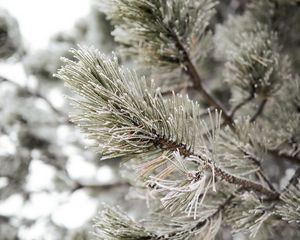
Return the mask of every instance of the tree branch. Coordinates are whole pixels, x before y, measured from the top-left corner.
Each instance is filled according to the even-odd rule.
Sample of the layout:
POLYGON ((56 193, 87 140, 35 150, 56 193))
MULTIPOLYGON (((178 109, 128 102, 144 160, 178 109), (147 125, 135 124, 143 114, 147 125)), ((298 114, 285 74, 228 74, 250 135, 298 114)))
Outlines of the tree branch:
POLYGON ((267 102, 267 101, 266 97, 265 99, 263 99, 254 115, 251 117, 250 122, 254 122, 257 118, 260 114, 261 115, 267 102))
POLYGON ((80 189, 93 189, 99 191, 107 190, 122 186, 128 187, 132 186, 127 182, 122 181, 106 184, 83 184, 79 182, 75 181, 75 186, 72 190, 71 188, 71 192, 74 192, 80 189))
MULTIPOLYGON (((197 222, 196 223, 194 226, 187 230, 191 232, 192 232, 203 227, 208 221, 212 219, 216 216, 222 211, 223 211, 228 204, 230 204, 233 199, 234 199, 235 195, 236 194, 232 193, 226 198, 224 202, 220 204, 214 213, 213 213, 205 219, 197 222)), ((166 235, 158 236, 158 238, 156 239, 161 240, 168 239, 171 237, 176 236, 176 231, 173 232, 166 235)), ((241 191, 239 190, 238 190, 236 191, 241 191)))
POLYGON ((235 114, 237 111, 238 110, 249 102, 254 98, 255 88, 253 87, 252 86, 251 91, 249 97, 246 98, 234 107, 233 108, 231 111, 230 117, 233 119, 235 114))
POLYGON ((229 195, 224 202, 220 204, 216 211, 212 214, 206 219, 197 223, 197 225, 192 229, 194 230, 199 228, 203 226, 208 220, 213 218, 222 211, 223 211, 228 204, 230 204, 233 199, 234 199, 235 195, 235 193, 234 195, 233 193, 229 195))
POLYGON ((183 157, 195 156, 206 163, 207 163, 214 166, 214 171, 216 176, 225 181, 229 183, 237 185, 241 187, 242 189, 247 190, 254 191, 263 194, 267 196, 271 199, 278 199, 279 195, 278 193, 273 191, 266 188, 262 185, 247 179, 236 176, 231 174, 216 166, 215 165, 211 160, 208 161, 204 159, 199 155, 194 154, 189 148, 188 150, 185 144, 173 142, 164 138, 160 136, 159 135, 153 144, 161 146, 161 148, 166 149, 173 151, 178 151, 183 157))
MULTIPOLYGON (((217 109, 222 111, 222 115, 224 119, 224 123, 221 125, 228 125, 232 130, 236 130, 233 124, 233 118, 236 111, 249 102, 254 98, 254 87, 252 90, 248 98, 247 98, 232 109, 230 116, 220 102, 211 95, 206 91, 202 84, 202 80, 197 71, 188 54, 186 50, 177 37, 176 33, 172 33, 176 42, 178 49, 182 51, 184 58, 183 63, 185 67, 184 71, 189 75, 193 83, 194 88, 200 92, 201 92, 204 97, 211 105, 217 109)), ((258 110, 255 114, 250 121, 254 121, 261 113, 268 99, 264 99, 261 104, 258 110)), ((270 189, 275 190, 273 186, 266 177, 263 173, 262 169, 257 173, 260 174, 268 185, 270 189)), ((225 177, 226 175, 219 173, 225 177)))
POLYGON ((3 82, 7 82, 17 87, 22 89, 27 94, 31 96, 39 98, 43 100, 52 110, 53 111, 58 115, 62 117, 63 117, 64 121, 70 123, 68 119, 68 116, 63 112, 62 112, 58 109, 44 96, 38 92, 34 92, 29 89, 26 87, 24 87, 9 79, 2 76, 0 76, 0 81, 3 82))
POLYGON ((210 94, 209 94, 203 86, 203 82, 197 71, 184 46, 183 46, 175 32, 171 31, 171 33, 174 39, 176 45, 179 50, 183 54, 183 58, 181 61, 184 67, 183 68, 184 72, 188 75, 193 83, 193 87, 201 93, 203 97, 207 100, 210 105, 221 111, 225 122, 232 128, 233 128, 233 121, 230 115, 228 115, 227 111, 223 105, 215 98, 210 94))

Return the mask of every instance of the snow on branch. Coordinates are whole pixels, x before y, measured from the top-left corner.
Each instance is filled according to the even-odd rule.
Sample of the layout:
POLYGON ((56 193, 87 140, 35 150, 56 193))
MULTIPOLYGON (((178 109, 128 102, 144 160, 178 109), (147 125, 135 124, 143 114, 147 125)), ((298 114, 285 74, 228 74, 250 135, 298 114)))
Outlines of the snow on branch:
POLYGON ((184 1, 176 0, 136 0, 132 1, 126 0, 116 0, 110 1, 105 0, 100 3, 100 7, 115 24, 115 29, 113 33, 117 42, 123 44, 131 54, 137 54, 141 61, 159 66, 164 66, 170 68, 176 68, 186 60, 186 55, 190 56, 192 61, 196 61, 203 57, 211 47, 207 43, 211 35, 209 28, 210 21, 215 12, 216 1, 210 0, 199 0, 201 1, 191 0, 184 1), (200 42, 204 44, 197 44, 200 42))

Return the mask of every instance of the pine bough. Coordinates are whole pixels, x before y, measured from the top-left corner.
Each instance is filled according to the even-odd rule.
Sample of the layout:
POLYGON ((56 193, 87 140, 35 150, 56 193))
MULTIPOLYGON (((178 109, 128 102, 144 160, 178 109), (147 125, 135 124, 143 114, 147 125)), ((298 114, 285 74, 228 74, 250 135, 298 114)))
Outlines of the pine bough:
POLYGON ((94 140, 94 148, 106 159, 119 157, 127 161, 130 169, 134 169, 142 184, 138 185, 146 194, 150 193, 154 198, 148 219, 142 222, 134 221, 118 208, 106 208, 95 221, 95 235, 100 239, 212 239, 222 236, 221 228, 230 227, 233 233, 243 232, 260 239, 269 239, 272 233, 280 228, 287 229, 291 237, 299 237, 300 209, 300 183, 298 169, 288 185, 283 188, 271 182, 263 167, 265 161, 282 162, 287 160, 292 168, 300 164, 299 155, 299 108, 300 104, 299 78, 294 71, 283 42, 280 28, 276 27, 280 18, 278 11, 291 7, 298 8, 295 1, 259 1, 259 6, 272 7, 273 11, 261 13, 258 7, 250 3, 243 15, 230 17, 224 24, 214 27, 213 20, 217 2, 210 0, 165 0, 113 0, 102 2, 101 6, 115 25, 114 34, 124 53, 137 56, 136 60, 160 71, 169 72, 168 81, 156 81, 140 76, 134 71, 120 66, 115 56, 109 57, 92 48, 81 48, 72 51, 75 60, 64 59, 64 65, 56 76, 63 80, 79 96, 73 100, 75 112, 71 119, 84 131, 88 138, 94 140), (199 73, 204 60, 212 57, 211 46, 214 46, 214 57, 224 62, 224 77, 232 92, 233 105, 229 111, 207 90, 199 73), (211 107, 203 114, 202 104, 184 95, 173 93, 166 97, 163 91, 165 86, 175 89, 177 81, 172 82, 173 72, 179 72, 211 107))

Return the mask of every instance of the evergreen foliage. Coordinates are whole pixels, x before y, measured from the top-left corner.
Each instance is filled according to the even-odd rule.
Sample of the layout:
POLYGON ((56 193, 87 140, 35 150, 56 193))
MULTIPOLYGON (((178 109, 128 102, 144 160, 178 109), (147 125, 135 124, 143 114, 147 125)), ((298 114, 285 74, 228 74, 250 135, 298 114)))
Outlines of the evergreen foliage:
POLYGON ((297 61, 289 48, 286 37, 290 37, 293 43, 298 36, 283 36, 283 24, 292 24, 299 14, 287 19, 282 18, 291 7, 300 9, 298 1, 258 1, 247 4, 241 15, 233 14, 223 22, 219 22, 214 14, 220 10, 214 0, 165 0, 119 0, 107 1, 103 0, 100 5, 115 26, 113 33, 116 41, 120 43, 127 56, 132 56, 135 63, 153 67, 152 71, 164 71, 168 81, 141 76, 134 71, 120 65, 116 56, 109 57, 92 48, 81 48, 71 51, 75 59, 64 59, 64 65, 55 75, 79 96, 72 99, 75 111, 71 118, 93 142, 96 150, 106 159, 119 157, 127 161, 127 168, 137 174, 126 175, 145 196, 150 210, 145 221, 133 220, 116 208, 106 208, 95 221, 95 235, 100 239, 221 239, 227 226, 231 232, 258 239, 271 239, 279 225, 283 232, 290 232, 290 239, 299 237, 300 185, 299 179, 300 149, 299 73, 294 66, 297 61), (227 91, 219 76, 231 91, 230 102, 223 103, 209 91, 212 85, 221 85, 220 90, 227 91), (205 81, 200 72, 208 58, 222 74, 213 74, 215 80, 205 81), (183 81, 188 78, 188 84, 194 93, 183 94, 177 81, 171 82, 174 71, 181 74, 183 81), (282 170, 292 169, 295 173, 287 185, 282 183, 283 174, 277 174, 271 169, 276 166, 282 170), (197 92, 204 100, 197 101, 197 92), (171 91, 164 91, 166 86, 171 86, 171 91))

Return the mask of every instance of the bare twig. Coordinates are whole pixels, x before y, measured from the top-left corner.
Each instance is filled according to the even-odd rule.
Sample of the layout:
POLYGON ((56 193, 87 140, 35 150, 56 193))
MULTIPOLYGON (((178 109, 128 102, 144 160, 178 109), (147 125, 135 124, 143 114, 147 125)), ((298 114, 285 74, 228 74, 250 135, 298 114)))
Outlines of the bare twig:
POLYGON ((260 114, 261 115, 267 102, 267 101, 266 97, 265 99, 263 99, 254 115, 251 117, 250 122, 254 122, 257 118, 260 114))

